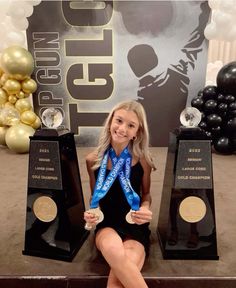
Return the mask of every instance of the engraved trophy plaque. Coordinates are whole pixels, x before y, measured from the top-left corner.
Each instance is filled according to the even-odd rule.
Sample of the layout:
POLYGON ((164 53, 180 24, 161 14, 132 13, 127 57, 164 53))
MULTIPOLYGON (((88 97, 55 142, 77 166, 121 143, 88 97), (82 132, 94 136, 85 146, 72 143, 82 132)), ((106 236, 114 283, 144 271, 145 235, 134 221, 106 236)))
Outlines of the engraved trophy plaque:
POLYGON ((35 132, 34 136, 30 137, 30 145, 28 175, 27 203, 26 218, 25 242, 23 254, 67 261, 72 261, 77 252, 80 248, 87 237, 89 232, 84 229, 84 224, 83 215, 85 208, 75 143, 73 134, 67 130, 58 129, 63 121, 63 116, 59 110, 54 108, 47 108, 42 115, 42 122, 46 127, 35 132))
POLYGON ((214 198, 211 145, 211 143, 203 131, 198 126, 201 120, 201 115, 200 111, 192 107, 188 107, 181 112, 180 121, 182 125, 177 130, 170 134, 170 138, 167 157, 163 187, 157 231, 162 253, 164 259, 203 259, 218 260, 217 249, 214 198))

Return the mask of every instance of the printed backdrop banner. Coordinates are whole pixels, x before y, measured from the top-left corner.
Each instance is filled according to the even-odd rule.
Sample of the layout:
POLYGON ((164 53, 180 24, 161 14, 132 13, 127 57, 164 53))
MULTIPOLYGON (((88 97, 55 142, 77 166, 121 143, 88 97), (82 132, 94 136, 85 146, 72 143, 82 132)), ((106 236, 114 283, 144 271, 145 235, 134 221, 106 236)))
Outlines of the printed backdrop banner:
POLYGON ((206 1, 42 1, 40 5, 36 6, 33 14, 29 19, 29 27, 27 31, 28 48, 34 57, 35 63, 34 77, 38 84, 38 88, 33 97, 35 111, 40 117, 46 108, 55 107, 63 112, 64 120, 62 125, 75 133, 77 144, 81 146, 95 146, 105 118, 113 106, 123 100, 134 99, 143 104, 147 114, 152 146, 168 146, 169 132, 179 126, 179 115, 184 108, 189 105, 192 98, 204 87, 207 59, 207 43, 203 33, 208 20, 210 10, 206 1))

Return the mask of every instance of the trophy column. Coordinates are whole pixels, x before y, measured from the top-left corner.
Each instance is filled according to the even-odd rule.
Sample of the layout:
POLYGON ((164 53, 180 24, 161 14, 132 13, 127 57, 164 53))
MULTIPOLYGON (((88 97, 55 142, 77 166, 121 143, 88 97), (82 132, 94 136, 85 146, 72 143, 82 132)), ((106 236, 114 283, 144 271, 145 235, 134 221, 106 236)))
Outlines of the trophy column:
POLYGON ((27 203, 25 238, 25 242, 23 254, 49 258, 67 261, 71 261, 89 234, 84 228, 83 214, 85 210, 85 206, 83 196, 79 169, 74 138, 73 134, 64 130, 47 129, 37 130, 34 136, 30 137, 30 146, 28 176, 27 203))
MULTIPOLYGON (((168 151, 162 195, 157 231, 164 260, 165 259, 205 259, 214 260, 218 259, 217 250, 215 214, 213 179, 212 167, 211 144, 202 130, 197 125, 194 121, 201 116, 193 108, 188 108, 191 110, 186 112, 191 113, 192 117, 185 117, 194 123, 191 125, 182 119, 181 123, 185 125, 170 135, 170 141, 168 151)), ((186 113, 185 109, 181 114, 186 113)))

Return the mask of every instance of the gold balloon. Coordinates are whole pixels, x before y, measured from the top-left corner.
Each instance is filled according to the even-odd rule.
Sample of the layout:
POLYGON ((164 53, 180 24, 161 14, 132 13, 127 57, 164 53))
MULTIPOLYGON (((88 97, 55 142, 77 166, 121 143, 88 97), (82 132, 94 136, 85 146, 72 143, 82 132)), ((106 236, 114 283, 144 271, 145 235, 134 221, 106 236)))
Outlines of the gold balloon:
POLYGON ((37 115, 32 111, 31 110, 27 110, 23 112, 22 113, 20 117, 21 122, 23 122, 23 123, 28 125, 32 125, 36 120, 37 115))
POLYGON ((31 127, 35 128, 33 129, 38 129, 41 125, 41 121, 39 117, 37 115, 36 117, 36 121, 35 119, 34 123, 31 124, 31 127))
POLYGON ((25 98, 25 94, 26 95, 22 90, 20 92, 16 94, 16 97, 20 99, 25 98))
POLYGON ((8 97, 8 101, 13 104, 15 104, 16 100, 17 102, 17 97, 15 95, 11 95, 8 97))
POLYGON ((5 104, 7 102, 8 98, 8 96, 6 92, 1 88, 0 89, 0 105, 3 104, 5 104))
POLYGON ((28 99, 22 98, 23 99, 18 99, 15 104, 15 108, 21 113, 27 110, 32 110, 32 107, 28 99))
POLYGON ((3 87, 3 89, 7 91, 9 95, 10 94, 15 94, 19 93, 21 89, 21 85, 20 82, 14 79, 8 79, 5 83, 3 87))
POLYGON ((7 101, 4 105, 4 108, 15 108, 14 104, 13 104, 8 101, 8 103, 7 101))
POLYGON ((1 77, 0 80, 0 85, 1 83, 2 87, 9 78, 9 74, 8 76, 5 72, 1 77))
POLYGON ((36 91, 37 87, 37 83, 32 79, 27 79, 23 81, 22 82, 22 90, 26 93, 34 93, 36 91))
POLYGON ((10 127, 7 131, 5 137, 6 143, 9 149, 17 153, 26 153, 29 151, 29 147, 30 141, 29 137, 33 135, 35 131, 32 127, 21 123, 10 127))
POLYGON ((4 72, 10 75, 16 79, 18 80, 22 80, 31 75, 33 71, 34 67, 34 60, 30 52, 25 49, 25 48, 15 45, 16 46, 11 46, 3 50, 1 58, 1 66, 4 72))
POLYGON ((5 136, 7 131, 8 127, 0 127, 0 145, 2 145, 6 146, 5 136))

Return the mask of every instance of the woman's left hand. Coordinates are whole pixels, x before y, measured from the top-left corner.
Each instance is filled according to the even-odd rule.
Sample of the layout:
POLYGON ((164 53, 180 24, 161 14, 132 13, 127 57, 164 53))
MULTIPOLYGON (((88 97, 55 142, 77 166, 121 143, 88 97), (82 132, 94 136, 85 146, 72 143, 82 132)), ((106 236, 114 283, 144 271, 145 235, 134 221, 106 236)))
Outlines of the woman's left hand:
POLYGON ((132 220, 137 224, 142 224, 150 222, 152 219, 152 211, 148 208, 144 206, 143 208, 141 205, 140 209, 131 213, 132 220))

